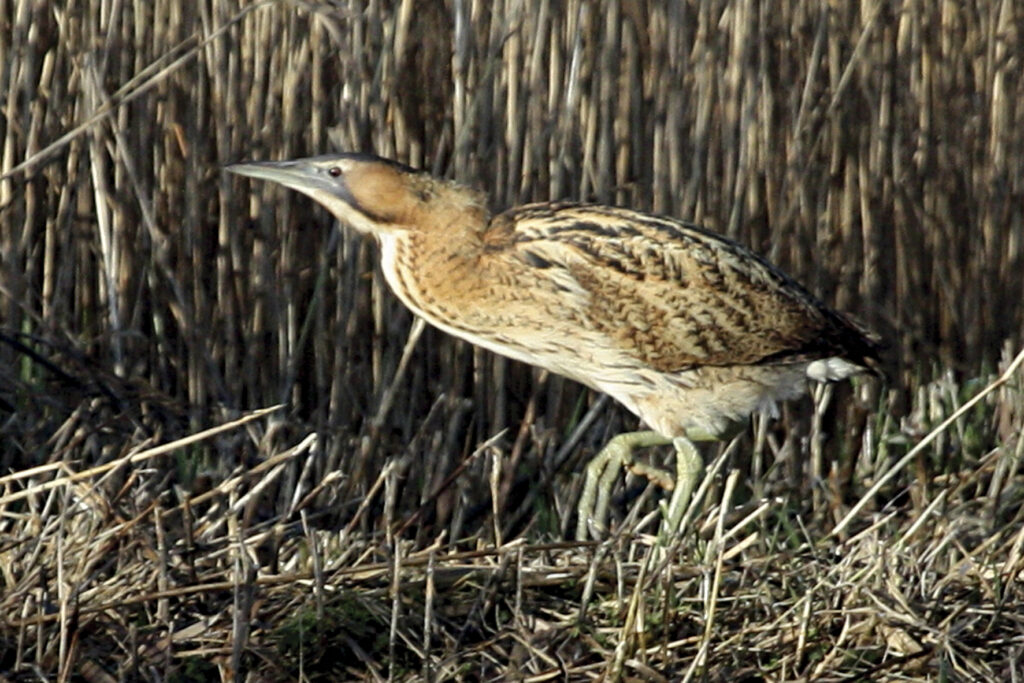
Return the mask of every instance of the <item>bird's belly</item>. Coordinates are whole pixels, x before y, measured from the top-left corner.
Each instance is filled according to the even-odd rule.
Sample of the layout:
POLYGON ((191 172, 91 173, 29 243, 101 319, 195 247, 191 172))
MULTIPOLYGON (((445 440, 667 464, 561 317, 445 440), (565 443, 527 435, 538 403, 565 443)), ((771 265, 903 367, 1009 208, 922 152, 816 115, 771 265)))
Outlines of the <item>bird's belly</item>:
POLYGON ((807 362, 786 364, 704 367, 671 374, 661 374, 658 390, 637 398, 636 413, 653 429, 667 436, 682 436, 687 430, 696 429, 715 436, 727 433, 735 423, 743 421, 758 412, 776 416, 778 402, 795 398, 807 390, 807 362))

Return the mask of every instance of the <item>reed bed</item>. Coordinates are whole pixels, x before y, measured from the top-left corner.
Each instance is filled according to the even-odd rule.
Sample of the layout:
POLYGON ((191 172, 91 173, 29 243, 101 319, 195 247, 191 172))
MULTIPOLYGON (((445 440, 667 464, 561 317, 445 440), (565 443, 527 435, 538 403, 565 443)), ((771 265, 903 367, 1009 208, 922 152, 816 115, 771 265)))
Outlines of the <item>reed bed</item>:
POLYGON ((1019 350, 1024 339, 1024 118, 1021 9, 1015 2, 927 3, 508 1, 230 2, 4 0, 0 5, 0 666, 10 678, 331 680, 650 679, 990 679, 1021 677, 1022 387, 1019 350), (733 444, 705 452, 715 470, 683 537, 667 548, 653 541, 659 493, 631 479, 620 487, 616 535, 602 544, 568 541, 583 461, 633 418, 583 389, 420 328, 385 289, 372 244, 336 226, 307 200, 223 174, 222 165, 244 158, 285 158, 334 150, 373 151, 488 190, 494 208, 556 197, 611 202, 696 220, 762 252, 837 307, 856 314, 891 342, 888 383, 865 382, 789 406, 778 423, 759 422, 733 444))

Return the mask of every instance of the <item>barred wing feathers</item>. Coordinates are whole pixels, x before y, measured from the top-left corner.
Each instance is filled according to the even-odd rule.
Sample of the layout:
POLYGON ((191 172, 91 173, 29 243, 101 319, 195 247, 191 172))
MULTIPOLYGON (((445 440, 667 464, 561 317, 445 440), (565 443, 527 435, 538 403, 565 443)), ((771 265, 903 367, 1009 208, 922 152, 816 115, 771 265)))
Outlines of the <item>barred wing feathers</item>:
POLYGON ((585 324, 606 336, 637 361, 660 372, 677 372, 700 366, 726 366, 801 362, 840 356, 860 367, 874 367, 878 344, 863 328, 832 310, 767 261, 733 241, 684 222, 613 207, 570 204, 534 204, 515 209, 493 218, 484 240, 496 248, 511 249, 530 267, 544 272, 568 294, 576 296, 586 312, 585 324))

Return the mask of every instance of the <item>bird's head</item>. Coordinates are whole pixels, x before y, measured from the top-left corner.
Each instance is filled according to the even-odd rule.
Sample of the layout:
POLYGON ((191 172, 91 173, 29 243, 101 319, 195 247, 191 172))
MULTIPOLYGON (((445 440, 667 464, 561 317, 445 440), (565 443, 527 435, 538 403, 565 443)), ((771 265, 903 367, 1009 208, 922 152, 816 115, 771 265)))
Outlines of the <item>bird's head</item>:
POLYGON ((434 227, 450 226, 455 222, 485 222, 485 212, 481 196, 473 190, 451 182, 436 179, 426 173, 387 159, 365 154, 342 153, 284 161, 264 161, 237 163, 226 167, 227 171, 254 178, 272 181, 306 194, 327 208, 336 218, 362 232, 379 235, 390 231, 428 230, 434 227))

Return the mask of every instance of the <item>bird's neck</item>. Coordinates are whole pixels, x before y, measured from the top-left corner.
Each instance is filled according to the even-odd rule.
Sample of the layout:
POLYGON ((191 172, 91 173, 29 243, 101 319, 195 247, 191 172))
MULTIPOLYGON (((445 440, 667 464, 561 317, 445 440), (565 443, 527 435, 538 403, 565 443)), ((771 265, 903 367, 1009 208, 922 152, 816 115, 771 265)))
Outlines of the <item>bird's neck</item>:
POLYGON ((379 236, 381 265, 386 280, 394 293, 413 311, 433 323, 447 315, 446 309, 455 306, 465 297, 469 297, 482 286, 485 275, 479 268, 483 252, 482 231, 487 216, 482 213, 453 212, 446 216, 442 213, 433 214, 430 229, 413 229, 386 233, 379 236))

